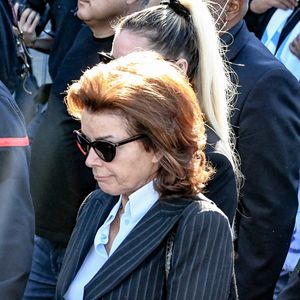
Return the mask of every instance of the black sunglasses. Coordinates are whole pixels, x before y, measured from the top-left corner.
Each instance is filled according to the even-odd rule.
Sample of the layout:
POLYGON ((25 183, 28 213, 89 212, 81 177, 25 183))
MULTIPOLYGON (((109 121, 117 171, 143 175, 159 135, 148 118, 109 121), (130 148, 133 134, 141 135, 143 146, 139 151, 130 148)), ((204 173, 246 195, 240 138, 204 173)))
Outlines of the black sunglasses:
POLYGON ((77 130, 72 131, 75 135, 77 144, 81 152, 86 156, 87 156, 91 148, 93 148, 96 153, 103 161, 107 162, 111 162, 114 158, 116 154, 116 149, 117 147, 146 137, 146 135, 142 134, 137 135, 123 140, 116 143, 104 140, 95 140, 94 142, 90 142, 84 134, 77 130))
POLYGON ((109 64, 108 63, 115 59, 115 57, 109 53, 105 52, 99 52, 98 54, 100 59, 100 63, 101 62, 105 64, 109 64))

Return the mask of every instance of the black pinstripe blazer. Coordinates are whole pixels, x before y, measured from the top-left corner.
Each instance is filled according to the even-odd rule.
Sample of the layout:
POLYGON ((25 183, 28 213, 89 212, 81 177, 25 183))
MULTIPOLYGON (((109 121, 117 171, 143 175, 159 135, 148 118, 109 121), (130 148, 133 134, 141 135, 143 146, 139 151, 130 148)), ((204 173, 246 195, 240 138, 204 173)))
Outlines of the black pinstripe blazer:
MULTIPOLYGON (((136 226, 91 281, 84 288, 84 299, 141 300, 167 299, 178 300, 222 300, 228 297, 233 270, 232 253, 232 242, 230 228, 227 218, 212 202, 206 200, 186 199, 172 199, 167 201, 159 200, 136 226), (176 232, 170 272, 166 283, 165 274, 165 248, 168 234, 175 225, 177 227, 176 232)), ((96 191, 89 196, 82 206, 78 216, 77 223, 70 240, 57 284, 56 299, 62 299, 92 245, 97 230, 104 222, 118 198, 107 195, 100 191, 96 191)))

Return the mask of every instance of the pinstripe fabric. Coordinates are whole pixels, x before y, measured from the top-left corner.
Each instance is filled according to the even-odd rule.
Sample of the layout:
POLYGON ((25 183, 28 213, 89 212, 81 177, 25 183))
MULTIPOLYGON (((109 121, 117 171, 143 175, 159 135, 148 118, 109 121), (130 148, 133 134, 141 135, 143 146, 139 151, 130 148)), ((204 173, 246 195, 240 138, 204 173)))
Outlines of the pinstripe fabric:
MULTIPOLYGON (((121 299, 136 300, 168 299, 177 300, 194 300, 227 299, 229 292, 233 266, 232 257, 232 245, 230 229, 227 219, 214 205, 207 201, 187 201, 183 199, 174 199, 167 201, 160 201, 156 203, 133 230, 85 288, 84 299, 107 299, 117 300, 121 299), (176 223, 177 229, 174 244, 174 251, 171 263, 171 268, 167 283, 165 283, 165 247, 167 235, 176 223)), ((69 286, 90 248, 97 230, 104 221, 117 199, 97 191, 90 196, 81 211, 69 244, 57 285, 57 299, 62 299, 69 286)))

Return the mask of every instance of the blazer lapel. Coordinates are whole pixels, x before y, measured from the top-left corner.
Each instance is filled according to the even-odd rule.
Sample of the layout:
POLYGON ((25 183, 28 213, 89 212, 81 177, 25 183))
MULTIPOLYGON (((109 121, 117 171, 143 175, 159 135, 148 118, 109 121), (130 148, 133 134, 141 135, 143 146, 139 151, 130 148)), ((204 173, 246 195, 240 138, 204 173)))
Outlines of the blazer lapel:
POLYGON ((68 265, 68 268, 62 268, 60 275, 61 280, 62 284, 62 295, 64 295, 69 287, 69 286, 77 273, 92 245, 97 231, 100 225, 104 223, 110 211, 117 201, 118 197, 114 197, 106 194, 100 191, 98 191, 95 198, 88 200, 93 202, 89 205, 88 211, 78 215, 78 223, 81 217, 84 220, 79 222, 82 226, 75 227, 68 245, 68 253, 64 259, 64 265, 68 265))
POLYGON ((127 276, 153 252, 166 237, 168 233, 176 223, 180 217, 183 210, 190 202, 180 200, 172 203, 171 201, 165 202, 160 200, 156 203, 132 231, 95 276, 86 287, 85 298, 88 299, 92 296, 94 298, 99 298, 110 291, 122 281, 127 276))

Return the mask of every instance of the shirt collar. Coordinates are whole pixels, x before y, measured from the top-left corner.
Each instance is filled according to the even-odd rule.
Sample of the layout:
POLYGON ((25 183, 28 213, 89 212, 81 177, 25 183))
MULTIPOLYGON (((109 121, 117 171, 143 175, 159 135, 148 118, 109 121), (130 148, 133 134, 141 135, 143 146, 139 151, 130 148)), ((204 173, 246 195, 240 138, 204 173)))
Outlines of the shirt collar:
POLYGON ((109 235, 108 237, 109 231, 109 227, 112 221, 115 219, 116 215, 117 214, 121 204, 121 196, 120 196, 118 201, 114 206, 103 224, 98 230, 95 236, 94 241, 94 245, 97 250, 98 245, 101 244, 106 244, 108 241, 109 235))
MULTIPOLYGON (((129 199, 125 206, 124 213, 122 216, 127 217, 132 221, 130 222, 136 223, 146 214, 159 198, 158 192, 154 189, 154 185, 153 181, 152 181, 142 187, 129 196, 129 199)), ((107 218, 103 224, 97 232, 94 241, 94 245, 96 249, 99 244, 105 244, 108 242, 109 228, 110 224, 115 218, 121 205, 122 194, 118 201, 112 209, 107 218)))
POLYGON ((230 45, 234 42, 234 38, 237 33, 238 33, 242 26, 244 21, 242 20, 235 25, 221 36, 221 39, 225 45, 230 45))
POLYGON ((159 194, 158 193, 154 188, 154 182, 152 181, 142 187, 129 196, 129 199, 125 206, 124 214, 128 214, 128 216, 133 220, 131 221, 135 222, 145 215, 148 211, 154 204, 159 198, 159 194))

